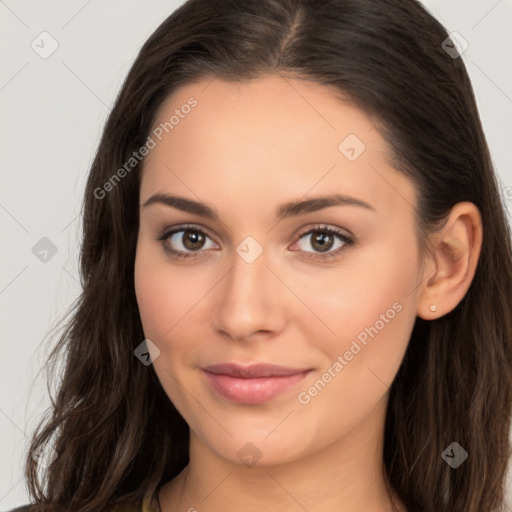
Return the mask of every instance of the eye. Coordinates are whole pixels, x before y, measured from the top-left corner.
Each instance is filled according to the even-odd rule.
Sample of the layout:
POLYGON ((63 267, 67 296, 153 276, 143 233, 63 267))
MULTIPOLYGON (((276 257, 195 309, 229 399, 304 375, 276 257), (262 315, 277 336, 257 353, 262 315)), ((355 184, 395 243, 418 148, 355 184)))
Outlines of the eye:
POLYGON ((161 242, 166 252, 173 257, 179 258, 196 257, 199 252, 203 249, 211 249, 217 246, 204 230, 194 225, 187 225, 185 226, 179 226, 173 229, 164 231, 157 239, 161 242))
POLYGON ((311 254, 306 257, 318 259, 324 259, 336 256, 351 246, 355 245, 355 241, 351 238, 338 230, 324 225, 313 228, 302 234, 294 245, 298 245, 300 250, 311 254), (308 250, 308 247, 312 247, 313 251, 308 250))
MULTIPOLYGON (((165 251, 172 257, 177 259, 197 257, 207 249, 213 249, 218 246, 203 229, 195 225, 185 225, 166 230, 156 239, 161 242, 165 251)), ((307 258, 324 260, 338 255, 343 251, 356 244, 355 240, 336 229, 323 225, 319 225, 302 234, 294 245, 298 246, 299 250, 308 254, 307 258), (313 248, 313 251, 308 250, 308 246, 313 248)))

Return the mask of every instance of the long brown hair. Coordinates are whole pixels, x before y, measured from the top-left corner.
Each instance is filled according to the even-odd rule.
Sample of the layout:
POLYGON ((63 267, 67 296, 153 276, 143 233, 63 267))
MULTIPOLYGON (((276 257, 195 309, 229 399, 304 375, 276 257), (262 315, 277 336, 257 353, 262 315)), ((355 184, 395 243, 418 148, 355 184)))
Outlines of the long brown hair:
POLYGON ((464 298, 452 312, 430 322, 417 318, 406 354, 391 388, 385 428, 384 466, 391 485, 410 512, 489 512, 503 507, 503 493, 510 448, 508 437, 512 403, 512 259, 510 232, 470 81, 461 57, 455 59, 442 46, 449 33, 415 0, 189 0, 168 17, 144 44, 124 83, 107 122, 87 182, 83 206, 83 238, 80 256, 82 293, 74 305, 49 359, 50 375, 55 376, 55 366, 64 356, 65 368, 47 417, 38 425, 26 460, 26 474, 31 495, 44 511, 96 512, 121 501, 139 503, 143 497, 155 497, 159 486, 177 476, 188 462, 188 427, 163 390, 152 367, 141 364, 133 352, 144 338, 134 290, 134 261, 138 230, 138 198, 142 160, 105 194, 97 193, 146 141, 156 115, 164 100, 179 87, 205 76, 238 82, 271 73, 286 73, 333 87, 378 121, 378 129, 390 146, 395 167, 415 182, 419 195, 416 213, 420 248, 428 235, 458 202, 471 201, 480 209, 483 225, 483 245, 474 280, 464 298), (452 469, 440 455, 453 440, 460 444, 470 456, 458 469, 452 469), (59 456, 42 472, 38 455, 45 446, 52 446, 59 456))

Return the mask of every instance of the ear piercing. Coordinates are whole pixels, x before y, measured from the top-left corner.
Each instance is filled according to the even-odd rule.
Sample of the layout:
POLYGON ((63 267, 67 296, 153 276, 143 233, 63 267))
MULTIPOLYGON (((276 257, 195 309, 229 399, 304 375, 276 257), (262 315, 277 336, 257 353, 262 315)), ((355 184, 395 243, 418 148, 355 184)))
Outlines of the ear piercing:
POLYGON ((436 305, 432 304, 429 307, 430 311, 435 312, 436 310, 436 305))

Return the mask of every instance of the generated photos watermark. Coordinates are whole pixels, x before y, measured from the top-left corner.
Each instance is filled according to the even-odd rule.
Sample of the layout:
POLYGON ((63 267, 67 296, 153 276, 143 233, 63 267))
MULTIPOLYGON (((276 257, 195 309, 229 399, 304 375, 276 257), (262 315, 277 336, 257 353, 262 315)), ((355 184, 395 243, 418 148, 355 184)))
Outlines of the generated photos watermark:
POLYGON ((351 343, 350 347, 341 355, 339 355, 331 365, 309 388, 298 393, 297 398, 298 402, 302 405, 306 405, 326 387, 349 363, 357 355, 368 345, 368 335, 373 339, 391 320, 395 318, 396 314, 401 312, 403 308, 402 303, 396 302, 391 307, 385 311, 373 325, 362 330, 351 343))
POLYGON ((186 103, 174 110, 174 114, 170 116, 169 120, 160 124, 152 130, 151 135, 148 136, 146 141, 138 150, 133 152, 131 157, 106 181, 101 186, 94 189, 93 193, 95 198, 100 200, 106 197, 107 193, 113 190, 117 184, 131 172, 149 153, 153 149, 162 141, 164 134, 168 134, 198 105, 198 101, 193 97, 189 97, 186 103))

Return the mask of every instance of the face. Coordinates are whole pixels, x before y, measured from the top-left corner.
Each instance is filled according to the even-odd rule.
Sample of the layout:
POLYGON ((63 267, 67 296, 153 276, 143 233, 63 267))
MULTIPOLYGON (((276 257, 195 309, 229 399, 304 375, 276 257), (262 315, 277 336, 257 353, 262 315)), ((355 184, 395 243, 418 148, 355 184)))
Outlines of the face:
POLYGON ((164 390, 189 425, 192 433, 207 450, 237 463, 249 456, 263 464, 276 464, 304 457, 342 440, 384 408, 389 387, 401 363, 417 315, 418 245, 414 229, 415 189, 410 180, 390 167, 387 147, 370 118, 324 86, 293 78, 270 76, 238 84, 209 79, 181 87, 163 104, 151 134, 152 147, 146 158, 140 189, 140 226, 135 265, 136 294, 145 335, 160 350, 152 364, 164 390), (244 369, 257 363, 282 367, 260 368, 260 373, 234 375, 237 368, 216 367, 228 362, 244 369))

